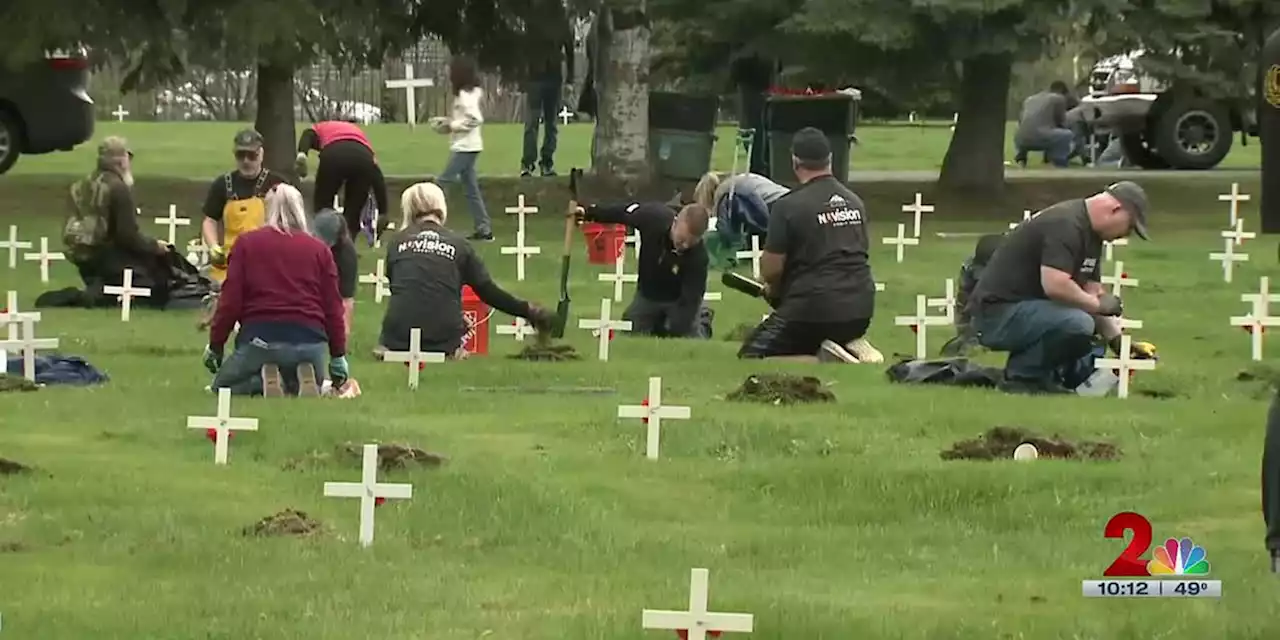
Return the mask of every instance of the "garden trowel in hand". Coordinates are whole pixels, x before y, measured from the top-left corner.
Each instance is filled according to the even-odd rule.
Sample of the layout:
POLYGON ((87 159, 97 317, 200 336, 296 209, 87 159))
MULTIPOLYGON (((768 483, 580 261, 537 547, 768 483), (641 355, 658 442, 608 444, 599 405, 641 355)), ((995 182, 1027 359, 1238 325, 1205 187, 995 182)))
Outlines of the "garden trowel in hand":
POLYGON ((568 285, 571 262, 572 242, 573 237, 577 230, 578 186, 578 181, 582 173, 581 169, 574 168, 570 172, 570 183, 571 199, 568 204, 568 209, 566 213, 560 279, 560 295, 557 307, 555 321, 552 331, 552 337, 556 339, 563 339, 568 320, 571 300, 569 294, 568 285))

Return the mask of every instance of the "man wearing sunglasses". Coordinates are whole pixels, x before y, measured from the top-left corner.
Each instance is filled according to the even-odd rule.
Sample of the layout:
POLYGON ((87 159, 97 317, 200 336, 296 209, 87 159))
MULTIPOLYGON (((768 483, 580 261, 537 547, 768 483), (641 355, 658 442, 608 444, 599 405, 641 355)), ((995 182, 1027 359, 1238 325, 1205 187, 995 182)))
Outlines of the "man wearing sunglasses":
MULTIPOLYGON (((1147 199, 1143 189, 1131 181, 1121 181, 1092 196, 1055 204, 1010 231, 992 255, 971 297, 969 306, 980 344, 988 348, 1009 353, 1005 371, 1004 390, 1022 393, 1071 393, 1093 373, 1094 335, 1100 336, 1113 350, 1119 350, 1121 329, 1119 319, 1123 312, 1121 300, 1103 289, 1100 282, 1104 241, 1113 241, 1133 234, 1148 240, 1146 221, 1147 199)), ((1132 357, 1154 357, 1154 348, 1141 342, 1132 357)))
POLYGON ((212 183, 203 208, 202 238, 206 246, 210 248, 211 278, 220 283, 226 277, 226 259, 238 237, 263 225, 265 217, 265 195, 273 187, 285 181, 283 177, 263 169, 263 137, 251 128, 237 132, 233 142, 235 169, 216 178, 212 183))

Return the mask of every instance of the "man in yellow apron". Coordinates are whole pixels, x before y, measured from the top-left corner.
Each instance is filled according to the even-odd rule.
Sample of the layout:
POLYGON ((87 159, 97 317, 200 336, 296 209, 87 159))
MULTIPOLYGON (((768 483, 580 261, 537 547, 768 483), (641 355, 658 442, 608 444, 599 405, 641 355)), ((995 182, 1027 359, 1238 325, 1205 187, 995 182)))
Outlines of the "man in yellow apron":
POLYGON ((202 238, 205 244, 210 250, 211 271, 210 278, 220 283, 226 278, 226 261, 238 236, 263 226, 265 218, 265 195, 270 189, 285 180, 263 168, 263 137, 257 132, 248 128, 237 133, 234 139, 235 170, 219 176, 212 183, 203 208, 202 238))

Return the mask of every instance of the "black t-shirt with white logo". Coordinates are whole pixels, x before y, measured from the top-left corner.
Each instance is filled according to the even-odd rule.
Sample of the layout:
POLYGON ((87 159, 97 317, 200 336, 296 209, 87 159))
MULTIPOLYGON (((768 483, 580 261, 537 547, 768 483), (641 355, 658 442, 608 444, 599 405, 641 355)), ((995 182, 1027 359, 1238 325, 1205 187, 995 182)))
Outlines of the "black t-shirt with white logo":
POLYGON ((809 182, 775 202, 772 206, 764 251, 786 256, 777 311, 782 318, 795 321, 834 322, 872 318, 874 311, 875 293, 874 281, 868 261, 868 222, 864 204, 858 196, 832 176, 826 176, 809 182))
POLYGON ((421 328, 421 344, 424 351, 447 348, 455 344, 467 329, 462 313, 461 292, 463 285, 491 281, 487 270, 468 242, 460 235, 429 220, 403 230, 388 243, 385 272, 392 294, 382 323, 381 344, 393 350, 407 350, 411 328, 421 328))
POLYGON ((985 268, 973 296, 973 301, 979 306, 1048 298, 1042 286, 1040 267, 1046 266, 1071 274, 1073 280, 1082 287, 1088 283, 1100 281, 1100 263, 1103 241, 1092 228, 1084 201, 1076 199, 1052 205, 1010 231, 985 268))

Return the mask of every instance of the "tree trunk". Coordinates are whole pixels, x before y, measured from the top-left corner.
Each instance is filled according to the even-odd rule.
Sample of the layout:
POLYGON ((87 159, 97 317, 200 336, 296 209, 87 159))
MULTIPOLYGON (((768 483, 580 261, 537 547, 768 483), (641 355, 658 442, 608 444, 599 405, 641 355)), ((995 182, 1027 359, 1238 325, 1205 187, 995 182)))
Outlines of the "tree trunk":
POLYGON ((1000 193, 1004 186, 1004 150, 1008 107, 1007 100, 1012 78, 1012 57, 1008 55, 986 55, 964 60, 959 95, 958 120, 942 167, 939 184, 943 189, 988 194, 1000 193))
POLYGON ((596 176, 606 183, 621 183, 634 190, 648 182, 649 172, 647 157, 648 127, 648 78, 650 55, 650 28, 645 11, 645 0, 619 0, 602 10, 597 68, 600 72, 596 79, 599 101, 593 166, 596 176))
POLYGON ((257 81, 257 93, 258 107, 254 126, 264 139, 265 155, 264 164, 269 170, 290 177, 291 181, 296 179, 294 160, 296 153, 296 139, 294 109, 294 69, 292 65, 261 61, 258 66, 257 81))

